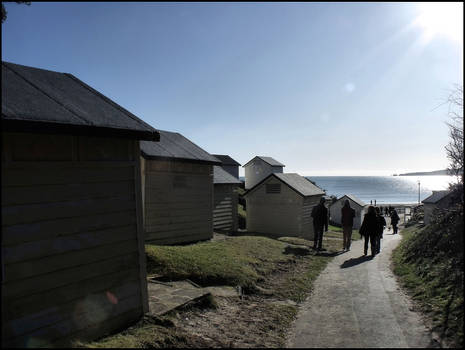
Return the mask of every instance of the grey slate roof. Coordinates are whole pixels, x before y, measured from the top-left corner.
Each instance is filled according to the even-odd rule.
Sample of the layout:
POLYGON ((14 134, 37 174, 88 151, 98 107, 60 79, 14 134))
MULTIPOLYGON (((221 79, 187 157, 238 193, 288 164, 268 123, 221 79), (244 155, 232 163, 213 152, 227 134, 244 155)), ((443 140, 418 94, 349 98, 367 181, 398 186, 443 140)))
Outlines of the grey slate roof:
POLYGON ((240 166, 241 164, 236 161, 229 156, 227 155, 225 155, 211 154, 222 162, 222 165, 233 165, 240 166))
POLYGON ((262 160, 272 166, 285 167, 285 165, 277 161, 271 157, 261 156, 256 156, 244 165, 243 167, 245 167, 256 158, 258 158, 262 160))
POLYGON ((219 160, 189 140, 179 133, 159 130, 160 136, 160 142, 142 141, 140 143, 142 156, 148 159, 161 159, 185 161, 218 165, 222 164, 219 160))
POLYGON ((346 197, 350 199, 354 202, 363 207, 367 204, 353 195, 349 194, 344 194, 346 195, 341 196, 337 201, 343 200, 345 196, 346 197))
POLYGON ((227 172, 220 166, 215 165, 213 168, 214 173, 213 182, 215 184, 241 184, 242 182, 227 172))
POLYGON ((325 195, 325 193, 322 189, 317 186, 313 184, 306 178, 296 173, 273 173, 268 176, 247 191, 246 194, 248 194, 258 187, 268 179, 272 176, 276 177, 295 191, 304 197, 318 195, 325 195))
POLYGON ((433 204, 438 202, 444 198, 452 192, 449 190, 443 190, 441 191, 433 191, 433 194, 428 197, 421 202, 424 203, 433 203, 433 204))
POLYGON ((2 127, 8 130, 19 131, 42 130, 64 132, 79 132, 95 134, 113 134, 123 137, 157 141, 159 137, 157 130, 97 91, 70 74, 35 68, 2 61, 2 127))

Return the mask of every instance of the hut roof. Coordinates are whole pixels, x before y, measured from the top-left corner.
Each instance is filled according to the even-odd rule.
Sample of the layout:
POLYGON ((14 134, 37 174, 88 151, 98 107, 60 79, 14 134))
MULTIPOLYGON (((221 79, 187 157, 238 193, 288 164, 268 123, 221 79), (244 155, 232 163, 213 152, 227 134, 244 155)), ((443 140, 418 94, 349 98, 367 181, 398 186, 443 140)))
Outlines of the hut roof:
POLYGON ((344 199, 345 198, 347 198, 351 200, 360 206, 363 207, 367 204, 353 195, 351 194, 345 194, 336 201, 338 202, 344 199))
POLYGON ((160 138, 158 131, 122 107, 70 74, 35 68, 2 61, 2 127, 8 131, 18 131, 51 132, 107 135, 156 141, 160 138))
POLYGON ((322 189, 312 183, 304 177, 296 173, 273 173, 268 176, 258 183, 253 187, 246 192, 246 195, 250 193, 257 188, 268 179, 273 176, 277 178, 299 194, 305 197, 309 196, 320 195, 324 195, 325 193, 322 189))
POLYGON ((256 156, 244 165, 243 167, 245 167, 256 158, 258 158, 272 166, 285 167, 285 165, 277 161, 271 157, 261 156, 256 156))
POLYGON ((211 154, 222 162, 222 165, 232 165, 239 166, 242 165, 233 159, 228 155, 225 155, 211 154))
POLYGON ((227 172, 220 166, 219 166, 214 165, 213 168, 214 173, 213 174, 213 183, 216 184, 241 184, 242 182, 238 179, 227 172))
POLYGON ((434 204, 439 202, 441 200, 448 196, 451 192, 450 190, 443 190, 441 191, 433 191, 433 194, 428 197, 421 202, 424 203, 430 203, 434 204))
POLYGON ((203 163, 217 165, 222 164, 219 160, 201 148, 179 133, 159 130, 160 136, 159 142, 143 141, 140 142, 141 152, 143 157, 149 159, 162 159, 203 163))

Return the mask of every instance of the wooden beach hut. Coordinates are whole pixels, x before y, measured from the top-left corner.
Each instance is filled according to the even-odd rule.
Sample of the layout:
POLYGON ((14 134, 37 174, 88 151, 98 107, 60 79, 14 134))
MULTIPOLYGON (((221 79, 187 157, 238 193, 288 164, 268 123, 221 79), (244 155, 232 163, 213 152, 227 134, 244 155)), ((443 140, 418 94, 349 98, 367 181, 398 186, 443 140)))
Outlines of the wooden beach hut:
POLYGON ((451 196, 452 192, 449 190, 443 190, 441 191, 433 191, 432 195, 431 195, 422 201, 424 205, 424 224, 430 224, 432 216, 435 209, 445 209, 449 207, 451 203, 451 196))
POLYGON ((274 173, 269 175, 244 194, 246 200, 247 212, 247 230, 252 232, 269 233, 284 236, 291 236, 300 237, 311 240, 314 236, 313 227, 313 220, 310 215, 313 207, 319 203, 321 197, 325 194, 323 190, 315 185, 305 178, 295 173, 274 173))
POLYGON ((227 172, 233 176, 237 179, 239 179, 239 166, 241 166, 242 165, 233 159, 228 155, 223 155, 213 154, 213 156, 221 161, 221 167, 227 172))
POLYGON ((330 221, 338 225, 341 225, 341 210, 344 204, 345 200, 349 200, 350 207, 355 210, 355 214, 353 226, 353 229, 359 229, 363 221, 363 217, 365 213, 365 209, 366 205, 364 202, 353 195, 348 194, 341 197, 329 207, 330 217, 330 221))
POLYGON ((271 157, 260 156, 256 156, 248 162, 243 166, 245 171, 245 189, 247 190, 252 188, 258 183, 269 175, 273 173, 283 173, 283 168, 285 165, 277 161, 271 157))
POLYGON ((2 287, 2 347, 69 346, 72 339, 89 340, 125 327, 139 319, 148 309, 144 245, 142 224, 139 139, 157 141, 160 136, 155 129, 72 75, 2 62, 2 237, 1 241, 2 287))
POLYGON ((237 191, 242 182, 222 168, 221 166, 213 166, 214 176, 214 192, 213 215, 213 226, 215 230, 222 231, 236 231, 238 226, 237 218, 238 200, 238 193, 237 191))
POLYGON ((213 237, 213 165, 221 165, 220 161, 179 133, 160 130, 160 142, 141 141, 141 165, 143 189, 144 219, 145 238, 147 243, 162 245, 186 243, 209 239, 213 237))

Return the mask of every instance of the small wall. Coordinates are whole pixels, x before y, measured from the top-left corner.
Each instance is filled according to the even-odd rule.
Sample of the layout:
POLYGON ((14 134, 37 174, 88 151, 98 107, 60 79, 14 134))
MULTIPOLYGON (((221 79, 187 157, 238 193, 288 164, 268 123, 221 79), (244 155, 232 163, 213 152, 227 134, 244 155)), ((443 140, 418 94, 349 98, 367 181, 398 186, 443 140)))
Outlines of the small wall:
POLYGON ((211 165, 194 163, 146 159, 145 164, 145 176, 144 223, 146 242, 153 244, 172 244, 193 242, 213 238, 213 169, 211 165))
POLYGON ((40 135, 29 133, 3 133, 2 162, 2 347, 68 346, 73 339, 90 340, 134 323, 148 310, 145 262, 143 247, 139 172, 138 143, 132 140, 96 137, 57 135, 40 135))
POLYGON ((238 200, 237 185, 227 184, 214 184, 214 189, 213 221, 213 226, 215 230, 233 231, 237 231, 237 212, 238 200))

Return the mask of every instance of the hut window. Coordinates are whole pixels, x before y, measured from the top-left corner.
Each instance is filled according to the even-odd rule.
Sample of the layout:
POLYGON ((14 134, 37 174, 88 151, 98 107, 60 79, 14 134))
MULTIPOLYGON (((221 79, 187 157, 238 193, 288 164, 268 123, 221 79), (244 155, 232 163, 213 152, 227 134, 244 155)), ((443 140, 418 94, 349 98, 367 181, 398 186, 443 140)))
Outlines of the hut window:
POLYGON ((281 184, 267 184, 266 187, 266 193, 281 193, 281 184))

